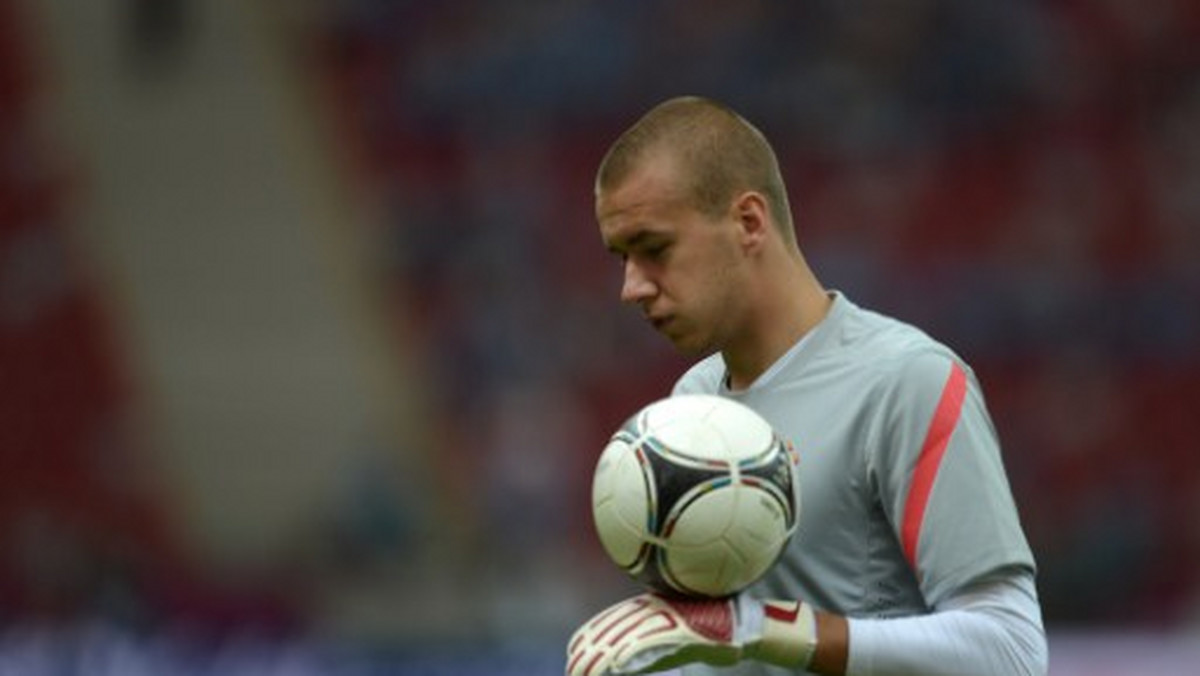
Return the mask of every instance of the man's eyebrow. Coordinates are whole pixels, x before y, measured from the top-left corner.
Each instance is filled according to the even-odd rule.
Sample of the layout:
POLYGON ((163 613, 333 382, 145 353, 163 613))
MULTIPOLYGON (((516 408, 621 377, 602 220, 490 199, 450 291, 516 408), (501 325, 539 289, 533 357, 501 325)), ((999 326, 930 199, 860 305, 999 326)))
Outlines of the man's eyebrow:
POLYGON ((661 236, 660 233, 656 233, 645 229, 641 229, 626 239, 619 241, 607 243, 607 249, 614 254, 622 255, 629 250, 634 249, 657 237, 661 236))

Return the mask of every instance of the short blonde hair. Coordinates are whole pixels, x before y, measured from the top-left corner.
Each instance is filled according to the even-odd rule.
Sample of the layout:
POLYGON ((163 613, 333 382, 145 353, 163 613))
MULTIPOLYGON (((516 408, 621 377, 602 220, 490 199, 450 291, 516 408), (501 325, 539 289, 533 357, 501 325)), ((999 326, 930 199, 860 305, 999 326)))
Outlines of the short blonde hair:
POLYGON ((765 197, 771 215, 787 241, 795 242, 791 213, 786 190, 774 151, 762 132, 730 108, 713 100, 696 96, 683 96, 670 99, 654 107, 617 138, 601 161, 596 180, 597 190, 609 190, 618 186, 652 153, 663 151, 678 160, 687 185, 683 186, 693 206, 702 213, 715 217, 723 215, 736 195, 743 190, 757 191, 765 197))

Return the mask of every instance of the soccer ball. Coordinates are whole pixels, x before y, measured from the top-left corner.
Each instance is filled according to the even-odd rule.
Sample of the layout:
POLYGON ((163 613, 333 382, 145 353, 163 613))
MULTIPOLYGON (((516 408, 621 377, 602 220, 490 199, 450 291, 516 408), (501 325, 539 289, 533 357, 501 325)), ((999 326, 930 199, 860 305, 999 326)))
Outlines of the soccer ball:
POLYGON ((593 479, 593 515, 601 544, 612 560, 636 580, 659 592, 706 597, 721 597, 734 594, 756 581, 775 563, 796 528, 800 508, 796 454, 760 415, 739 402, 713 395, 681 395, 653 402, 636 413, 613 435, 600 456, 593 479))

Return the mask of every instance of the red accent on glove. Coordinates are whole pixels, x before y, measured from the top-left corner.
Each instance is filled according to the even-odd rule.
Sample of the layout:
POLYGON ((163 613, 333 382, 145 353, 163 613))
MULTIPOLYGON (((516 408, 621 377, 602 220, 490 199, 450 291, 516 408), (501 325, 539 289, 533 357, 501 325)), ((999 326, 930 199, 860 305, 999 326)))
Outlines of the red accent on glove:
POLYGON ((727 643, 733 641, 734 629, 734 622, 732 602, 728 601, 676 599, 674 598, 662 598, 665 602, 683 618, 689 628, 709 640, 727 643))
POLYGON ((764 615, 768 618, 787 623, 791 623, 795 622, 799 614, 801 606, 801 602, 795 602, 793 606, 789 609, 785 609, 773 603, 766 603, 764 606, 764 615))

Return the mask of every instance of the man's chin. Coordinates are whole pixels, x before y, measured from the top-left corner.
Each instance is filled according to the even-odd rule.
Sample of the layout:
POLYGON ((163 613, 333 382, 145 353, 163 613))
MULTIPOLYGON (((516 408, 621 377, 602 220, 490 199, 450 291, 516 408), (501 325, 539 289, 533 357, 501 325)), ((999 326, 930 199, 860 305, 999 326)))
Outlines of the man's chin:
POLYGON ((683 356, 690 358, 701 358, 707 356, 715 351, 707 341, 699 340, 696 336, 678 332, 671 332, 663 331, 662 334, 672 345, 677 352, 683 356))

